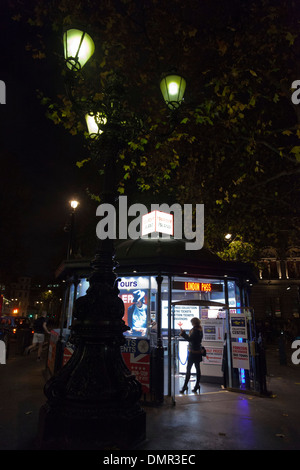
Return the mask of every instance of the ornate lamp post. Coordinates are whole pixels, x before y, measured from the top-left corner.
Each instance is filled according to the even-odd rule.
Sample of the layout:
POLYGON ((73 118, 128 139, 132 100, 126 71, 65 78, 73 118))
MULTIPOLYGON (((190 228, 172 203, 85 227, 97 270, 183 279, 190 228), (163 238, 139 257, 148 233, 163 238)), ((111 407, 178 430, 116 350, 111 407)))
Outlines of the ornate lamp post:
MULTIPOLYGON (((128 328, 122 319, 124 312, 124 305, 120 298, 115 275, 114 248, 112 239, 98 240, 96 254, 92 264, 93 271, 89 279, 90 286, 86 294, 75 302, 74 321, 71 328, 72 341, 76 348, 69 362, 45 385, 45 394, 48 400, 40 411, 39 447, 59 449, 100 449, 109 448, 130 449, 145 439, 146 431, 146 415, 139 402, 141 394, 141 385, 126 367, 121 356, 120 347, 125 341, 123 334, 128 328)), ((104 162, 105 175, 101 201, 114 204, 117 199, 117 194, 115 181, 117 156, 136 130, 140 131, 140 121, 129 113, 122 105, 124 90, 122 83, 114 74, 107 82, 106 88, 103 92, 103 101, 94 109, 93 101, 85 103, 81 110, 86 117, 91 137, 93 155, 99 159, 99 151, 104 162)), ((83 31, 72 29, 64 33, 65 62, 70 73, 78 73, 94 51, 94 45, 89 35, 83 31)), ((172 103, 176 102, 174 86, 167 99, 172 103)), ((183 98, 182 86, 180 90, 179 99, 183 98)), ((169 85, 165 78, 164 91, 169 85)))

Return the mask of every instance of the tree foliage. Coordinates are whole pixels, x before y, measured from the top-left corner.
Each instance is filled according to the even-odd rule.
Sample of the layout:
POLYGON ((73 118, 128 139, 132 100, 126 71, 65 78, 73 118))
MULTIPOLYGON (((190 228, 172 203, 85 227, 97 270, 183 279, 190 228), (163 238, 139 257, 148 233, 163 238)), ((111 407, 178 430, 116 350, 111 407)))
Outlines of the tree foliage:
MULTIPOLYGON (((300 129, 300 108, 292 104, 291 97, 291 84, 297 78, 299 57, 299 4, 292 0, 272 0, 209 2, 202 0, 173 0, 171 4, 165 0, 136 1, 132 0, 110 0, 102 2, 95 0, 37 0, 31 9, 27 2, 20 0, 13 13, 16 20, 26 22, 36 31, 31 44, 26 45, 36 59, 47 60, 53 52, 52 47, 65 25, 85 24, 96 45, 95 55, 84 70, 84 78, 80 84, 81 97, 92 96, 95 103, 102 100, 106 81, 112 72, 117 72, 124 78, 127 94, 124 104, 144 120, 144 131, 119 154, 119 192, 137 198, 141 191, 145 199, 154 202, 204 203, 205 207, 205 238, 209 247, 216 249, 223 249, 223 234, 229 231, 256 245, 275 244, 281 229, 289 228, 292 236, 298 237, 299 217, 300 129), (168 136, 168 111, 161 99, 159 84, 161 74, 175 68, 186 78, 187 84, 185 103, 178 114, 176 130, 168 136)), ((46 97, 41 93, 41 102, 46 106, 49 117, 72 133, 85 132, 83 122, 75 113, 67 96, 62 91, 58 97, 46 97)), ((88 155, 79 165, 93 165, 88 155)), ((54 52, 62 55, 62 43, 61 49, 54 52)))
POLYGON ((236 261, 252 263, 256 263, 257 258, 257 254, 254 245, 248 242, 244 242, 239 236, 235 240, 231 241, 224 249, 223 251, 217 253, 223 260, 228 261, 236 261))

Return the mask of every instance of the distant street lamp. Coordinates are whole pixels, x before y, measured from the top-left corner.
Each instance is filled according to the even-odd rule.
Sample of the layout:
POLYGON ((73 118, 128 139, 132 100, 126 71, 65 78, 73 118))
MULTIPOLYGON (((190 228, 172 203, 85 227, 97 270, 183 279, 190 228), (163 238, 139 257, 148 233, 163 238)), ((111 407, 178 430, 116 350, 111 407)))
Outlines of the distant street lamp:
POLYGON ((71 200, 70 203, 71 208, 75 210, 78 206, 79 204, 80 203, 76 200, 71 200))
POLYGON ((67 260, 68 260, 73 256, 74 246, 74 236, 75 216, 75 211, 79 204, 80 203, 76 200, 71 200, 70 203, 71 208, 70 217, 69 234, 69 239, 67 255, 67 260))
MULTIPOLYGON (((93 270, 89 280, 89 288, 85 296, 78 298, 75 304, 74 321, 71 327, 71 335, 75 350, 73 356, 57 375, 51 378, 45 386, 45 393, 48 399, 47 403, 42 407, 40 417, 40 442, 42 448, 81 449, 130 449, 146 438, 146 418, 144 410, 140 407, 141 385, 127 368, 121 355, 120 346, 126 342, 123 333, 129 329, 123 321, 124 305, 119 295, 115 269, 113 240, 108 238, 99 240, 95 256, 91 264, 93 270)), ((118 155, 127 146, 129 139, 141 132, 141 121, 132 113, 128 111, 123 99, 125 88, 119 76, 113 74, 107 78, 105 89, 102 92, 103 100, 99 103, 92 100, 81 100, 75 102, 76 106, 86 118, 91 140, 92 156, 104 159, 104 185, 102 189, 101 202, 115 204, 118 198, 116 183, 116 163, 118 155)), ((76 79, 82 68, 94 52, 94 44, 90 36, 83 30, 69 29, 64 34, 64 44, 65 60, 69 75, 66 83, 69 88, 69 97, 73 100, 72 89, 76 79)), ((178 108, 182 102, 185 89, 185 80, 175 74, 163 78, 161 88, 166 104, 173 112, 178 108)), ((161 337, 159 337, 157 351, 159 362, 163 365, 163 350, 161 337)))

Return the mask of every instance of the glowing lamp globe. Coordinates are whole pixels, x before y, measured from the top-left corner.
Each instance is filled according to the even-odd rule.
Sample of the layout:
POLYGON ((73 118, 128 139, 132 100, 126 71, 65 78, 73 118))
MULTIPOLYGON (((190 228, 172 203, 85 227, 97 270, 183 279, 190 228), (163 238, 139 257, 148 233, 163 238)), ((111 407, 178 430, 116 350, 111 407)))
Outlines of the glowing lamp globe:
POLYGON ((91 57, 93 55, 95 48, 94 43, 92 39, 86 32, 76 29, 69 29, 64 33, 63 37, 64 51, 64 55, 67 67, 71 70, 76 71, 80 70, 91 57))
POLYGON ((71 208, 75 210, 78 206, 79 204, 80 203, 76 200, 71 200, 70 203, 71 208))
POLYGON ((103 113, 97 112, 96 114, 92 113, 89 113, 85 115, 86 122, 89 134, 91 138, 97 138, 101 133, 102 135, 103 131, 101 128, 101 126, 106 124, 107 120, 107 119, 103 113))
POLYGON ((172 109, 179 107, 183 100, 184 95, 186 86, 186 82, 184 78, 178 75, 173 74, 165 76, 160 83, 160 88, 164 99, 168 107, 172 109))

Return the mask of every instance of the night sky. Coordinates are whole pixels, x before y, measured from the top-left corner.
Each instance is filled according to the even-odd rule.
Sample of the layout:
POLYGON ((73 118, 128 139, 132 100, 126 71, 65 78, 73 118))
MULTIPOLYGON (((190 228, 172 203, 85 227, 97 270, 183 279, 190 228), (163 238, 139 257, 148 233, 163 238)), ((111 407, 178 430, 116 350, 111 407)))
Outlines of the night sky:
MULTIPOLYGON (((6 86, 6 104, 0 106, 0 147, 1 169, 0 230, 0 272, 1 282, 5 282, 7 276, 28 275, 39 278, 52 278, 57 267, 66 254, 68 243, 68 234, 63 230, 68 217, 69 200, 81 194, 84 189, 81 172, 76 166, 76 162, 85 156, 82 138, 72 136, 65 130, 54 125, 45 115, 45 109, 41 106, 37 97, 36 89, 40 89, 53 96, 58 90, 64 91, 64 86, 60 74, 59 64, 52 60, 33 60, 26 50, 27 33, 21 25, 11 20, 9 12, 5 5, 5 0, 0 3, 0 29, 1 57, 0 80, 4 81, 6 86)), ((84 201, 81 201, 80 211, 84 211, 84 201)))
POLYGON ((77 168, 76 163, 88 157, 83 137, 70 135, 67 130, 55 125, 45 116, 46 110, 40 103, 37 94, 37 89, 42 90, 45 95, 53 99, 60 93, 64 94, 64 83, 61 74, 62 38, 50 29, 46 31, 47 48, 46 59, 40 60, 33 60, 30 52, 25 49, 35 31, 30 26, 12 20, 7 4, 8 0, 0 0, 0 40, 1 48, 0 79, 6 83, 6 104, 0 105, 0 147, 1 171, 0 185, 1 189, 0 208, 0 283, 8 282, 8 276, 12 277, 28 275, 33 277, 49 279, 53 278, 57 267, 66 256, 68 244, 68 234, 63 230, 69 215, 69 200, 77 196, 81 202, 76 214, 77 225, 83 231, 87 225, 94 236, 97 222, 95 211, 95 204, 88 199, 85 189, 90 183, 83 170, 77 168))

